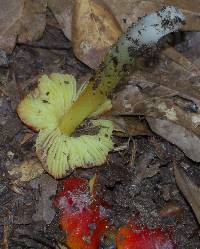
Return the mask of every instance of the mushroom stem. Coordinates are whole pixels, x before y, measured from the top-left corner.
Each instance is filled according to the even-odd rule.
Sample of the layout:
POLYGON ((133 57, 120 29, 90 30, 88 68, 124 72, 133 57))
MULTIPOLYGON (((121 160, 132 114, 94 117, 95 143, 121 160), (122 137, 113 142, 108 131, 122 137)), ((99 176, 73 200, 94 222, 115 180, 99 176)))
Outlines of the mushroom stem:
POLYGON ((94 112, 106 99, 108 95, 123 77, 125 73, 126 65, 130 65, 133 64, 136 57, 144 54, 155 46, 160 39, 164 36, 179 29, 184 22, 185 19, 182 13, 176 8, 172 6, 168 6, 163 8, 159 11, 154 12, 140 19, 137 23, 132 25, 125 34, 120 37, 116 44, 113 45, 105 57, 104 61, 100 65, 95 74, 89 81, 86 87, 72 106, 69 111, 65 113, 65 114, 60 122, 59 127, 62 133, 70 135, 82 121, 94 112))

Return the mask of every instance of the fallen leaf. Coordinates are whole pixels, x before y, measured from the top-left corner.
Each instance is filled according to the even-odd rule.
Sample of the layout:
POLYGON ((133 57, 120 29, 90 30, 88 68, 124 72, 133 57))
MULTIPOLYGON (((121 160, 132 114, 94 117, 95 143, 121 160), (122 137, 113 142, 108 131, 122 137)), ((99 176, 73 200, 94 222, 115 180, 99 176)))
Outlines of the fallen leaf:
POLYGON ((147 120, 149 124, 151 129, 156 133, 164 138, 173 144, 177 145, 188 157, 197 162, 200 162, 200 138, 189 130, 180 125, 178 125, 168 120, 158 119, 148 117, 147 120))
POLYGON ((35 179, 30 182, 30 184, 33 189, 37 189, 39 193, 39 195, 36 206, 36 212, 32 217, 35 222, 42 221, 43 221, 47 224, 50 224, 53 219, 55 215, 55 211, 53 207, 51 197, 55 195, 57 190, 57 186, 58 182, 50 176, 46 174, 44 175, 43 175, 39 178, 35 179))
POLYGON ((149 152, 151 153, 146 153, 146 155, 141 155, 137 160, 137 165, 135 169, 134 181, 133 181, 135 185, 137 185, 141 183, 145 178, 149 178, 155 175, 159 172, 160 163, 151 163, 154 157, 153 153, 149 152))
POLYGON ((190 179, 183 170, 174 163, 174 172, 176 181, 179 188, 184 195, 187 200, 192 208, 194 212, 199 223, 200 223, 200 188, 191 181, 190 179))
MULTIPOLYGON (((182 30, 187 31, 196 31, 200 30, 199 8, 199 4, 198 0, 190 0, 192 1, 185 0, 183 1, 179 0, 173 1, 175 0, 142 0, 144 1, 138 0, 112 0, 108 1, 102 0, 95 0, 98 4, 102 4, 106 5, 108 9, 112 12, 119 24, 122 30, 124 31, 133 23, 137 22, 138 18, 143 16, 150 12, 160 9, 163 6, 169 5, 173 5, 179 7, 183 12, 186 17, 187 21, 185 26, 183 26, 182 30)), ((60 27, 63 31, 66 37, 71 40, 72 38, 71 32, 72 30, 72 23, 73 9, 75 5, 75 1, 71 0, 60 0, 58 5, 56 0, 48 0, 48 6, 51 10, 60 25, 60 27)))
POLYGON ((158 64, 153 67, 146 67, 143 65, 140 70, 136 71, 129 81, 129 85, 126 85, 121 91, 116 93, 113 98, 113 113, 116 115, 144 115, 149 123, 152 130, 172 143, 176 145, 183 150, 186 155, 193 160, 199 162, 200 160, 200 151, 199 146, 200 140, 200 97, 199 79, 200 75, 200 59, 195 59, 199 52, 198 38, 197 40, 195 35, 192 41, 192 52, 194 48, 194 51, 189 57, 187 53, 180 53, 173 49, 169 49, 171 55, 167 55, 174 60, 167 59, 164 55, 161 56, 158 64))
POLYGON ((115 135, 123 137, 131 136, 146 135, 151 135, 151 132, 146 124, 140 120, 136 117, 132 116, 128 116, 124 117, 110 117, 110 120, 112 120, 114 124, 115 130, 115 135))
POLYGON ((182 28, 183 31, 200 31, 200 16, 199 12, 197 13, 198 12, 193 12, 185 10, 182 11, 187 20, 185 25, 182 28))
POLYGON ((106 52, 110 47, 118 38, 122 32, 118 23, 115 18, 105 6, 95 1, 91 0, 75 0, 75 7, 73 17, 72 29, 72 33, 73 49, 76 57, 92 68, 96 68, 101 62, 104 57, 106 52))
POLYGON ((0 48, 4 49, 6 52, 11 53, 14 48, 16 41, 20 43, 26 43, 30 41, 39 39, 42 35, 45 28, 46 12, 46 5, 47 5, 45 0, 34 0, 36 1, 28 0, 21 0, 17 1, 13 0, 0 0, 0 48))
POLYGON ((184 0, 185 1, 179 0, 149 0, 145 1, 135 0, 120 0, 122 1, 115 0, 111 0, 108 2, 104 1, 114 14, 123 30, 124 32, 131 24, 136 22, 138 18, 143 16, 150 12, 160 9, 163 6, 172 5, 177 7, 181 9, 183 13, 186 17, 186 24, 183 26, 182 30, 187 31, 199 31, 200 29, 200 22, 199 18, 200 16, 199 11, 200 13, 199 6, 199 0, 190 0, 192 1, 184 0))
MULTIPOLYGON (((153 11, 160 8, 160 5, 158 4, 154 1, 149 1, 127 0, 122 1, 114 0, 110 0, 109 2, 101 0, 95 0, 98 4, 102 4, 107 6, 108 9, 112 12, 122 29, 124 31, 134 22, 136 22, 138 18, 146 14, 151 11, 153 11)), ((63 31, 67 38, 71 40, 72 35, 71 34, 72 19, 73 13, 73 9, 75 5, 75 1, 71 0, 60 0, 58 5, 56 0, 48 0, 48 7, 49 7, 56 18, 60 25, 60 27, 63 31)))
POLYGON ((181 9, 186 10, 193 12, 198 12, 196 13, 200 12, 200 7, 199 0, 189 0, 191 1, 185 0, 164 0, 164 2, 168 5, 172 5, 176 6, 181 9))
POLYGON ((46 0, 33 0, 35 1, 29 0, 25 0, 27 1, 24 1, 23 11, 20 20, 18 20, 19 24, 19 29, 18 33, 17 40, 20 43, 25 43, 39 39, 42 35, 44 31, 46 23, 46 10, 47 4, 46 0))
POLYGON ((122 1, 115 0, 111 0, 109 1, 105 1, 105 3, 110 9, 115 16, 121 27, 123 31, 127 30, 127 29, 132 23, 136 23, 139 17, 141 17, 145 15, 150 12, 160 9, 160 4, 155 1, 151 1, 131 0, 120 0, 122 1))
POLYGON ((163 54, 167 56, 169 58, 173 60, 177 63, 184 67, 187 71, 188 70, 191 68, 192 64, 189 60, 174 48, 173 47, 169 47, 164 50, 163 49, 163 54))
POLYGON ((72 24, 72 18, 74 5, 75 1, 73 0, 59 0, 59 5, 57 0, 47 0, 48 4, 48 6, 54 15, 58 22, 63 32, 68 39, 71 40, 72 34, 71 36, 72 24))
POLYGON ((7 173, 15 180, 12 180, 12 183, 19 186, 25 184, 23 183, 28 182, 38 177, 42 174, 44 170, 40 162, 36 159, 29 159, 31 160, 27 160, 18 165, 16 165, 7 173))
MULTIPOLYGON (((48 0, 48 6, 51 10, 59 23, 61 28, 68 39, 72 40, 72 43, 75 55, 83 62, 94 69, 100 64, 107 50, 117 39, 123 30, 124 32, 133 23, 137 22, 138 18, 169 4, 167 0, 160 1, 154 0, 143 1, 133 0, 111 0, 108 2, 101 0, 78 0, 74 1, 70 0, 61 0, 58 5, 56 0, 48 0)), ((192 3, 177 1, 172 4, 180 8, 186 17, 186 25, 182 26, 184 31, 189 31, 193 30, 197 31, 200 30, 200 14, 194 6, 197 6, 197 1, 193 0, 192 3)))

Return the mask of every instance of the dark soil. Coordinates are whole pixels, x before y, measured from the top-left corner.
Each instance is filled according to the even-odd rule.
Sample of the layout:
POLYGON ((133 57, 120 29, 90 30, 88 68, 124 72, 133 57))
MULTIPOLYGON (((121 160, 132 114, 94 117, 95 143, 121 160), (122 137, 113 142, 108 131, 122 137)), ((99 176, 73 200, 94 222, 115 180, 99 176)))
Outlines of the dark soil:
MULTIPOLYGON (((38 178, 20 186, 14 183, 8 174, 8 170, 26 159, 35 158, 34 145, 35 134, 21 123, 16 113, 16 107, 22 97, 37 85, 38 74, 54 72, 63 72, 72 74, 80 81, 92 71, 75 58, 72 51, 71 44, 58 29, 47 26, 43 39, 28 45, 17 45, 14 51, 8 58, 8 64, 0 67, 0 188, 0 232, 1 248, 20 249, 26 248, 37 249, 45 249, 58 248, 58 241, 63 242, 64 236, 59 228, 57 215, 52 206, 44 202, 42 213, 38 208, 38 202, 43 198, 50 198, 54 193, 48 192, 52 185, 55 190, 58 183, 45 173, 38 178), (26 134, 31 134, 30 138, 25 143, 21 143, 26 134)), ((173 162, 183 165, 187 164, 186 172, 194 182, 200 186, 200 169, 198 165, 186 158, 179 149, 153 134, 149 136, 139 136, 127 138, 114 137, 116 144, 116 150, 110 154, 106 164, 100 167, 85 170, 79 169, 72 174, 90 179, 96 172, 99 180, 98 190, 112 207, 111 222, 118 227, 125 223, 132 217, 137 218, 141 224, 145 224, 150 228, 158 226, 174 230, 174 238, 179 249, 191 249, 200 248, 199 229, 196 219, 190 207, 177 187, 173 172, 173 162), (169 206, 177 210, 173 214, 166 215, 166 210, 169 206), (135 151, 135 162, 131 163, 132 152, 135 151), (145 175, 147 168, 149 173, 145 175)), ((115 249, 114 245, 106 245, 105 241, 102 241, 101 249, 115 249)), ((192 43, 193 35, 189 34, 186 41, 192 43)), ((191 53, 195 52, 191 48, 191 53)))

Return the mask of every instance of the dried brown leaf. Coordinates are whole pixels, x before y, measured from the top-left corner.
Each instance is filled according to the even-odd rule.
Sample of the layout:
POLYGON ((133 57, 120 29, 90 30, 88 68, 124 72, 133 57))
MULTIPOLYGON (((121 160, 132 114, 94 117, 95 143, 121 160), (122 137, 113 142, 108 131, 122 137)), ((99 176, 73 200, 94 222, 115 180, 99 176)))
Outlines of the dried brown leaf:
POLYGON ((192 65, 192 63, 184 56, 174 48, 173 47, 169 47, 164 50, 163 49, 163 54, 165 55, 169 58, 173 60, 177 63, 179 64, 187 70, 191 70, 190 69, 192 65))
POLYGON ((151 135, 151 133, 148 127, 144 122, 140 121, 137 117, 132 116, 129 116, 125 117, 115 117, 109 118, 114 122, 115 130, 116 130, 115 134, 122 137, 144 135, 151 135))
POLYGON ((135 175, 134 184, 138 184, 142 182, 145 178, 149 178, 155 175, 159 172, 160 163, 157 163, 151 164, 151 162, 154 157, 153 153, 149 152, 151 153, 146 153, 146 155, 144 155, 140 156, 137 160, 138 160, 137 165, 135 171, 135 175))
POLYGON ((176 181, 179 188, 184 195, 187 200, 192 208, 196 216, 199 223, 200 223, 200 188, 192 182, 183 170, 175 164, 174 165, 174 172, 176 181))
POLYGON ((67 38, 71 40, 72 20, 73 10, 75 1, 73 0, 59 0, 59 5, 57 0, 47 0, 48 4, 48 6, 54 15, 58 22, 60 26, 60 27, 67 38))
POLYGON ((109 47, 116 41, 122 32, 118 23, 115 18, 107 8, 103 5, 95 1, 91 0, 76 0, 73 18, 72 34, 73 48, 76 57, 92 68, 96 68, 100 63, 109 47))
MULTIPOLYGON (((197 31, 200 30, 199 7, 199 0, 190 0, 192 1, 185 0, 183 1, 179 0, 173 1, 175 0, 147 0, 143 1, 139 0, 112 0, 108 1, 102 0, 98 0, 98 4, 105 4, 109 10, 113 13, 123 31, 124 31, 133 23, 137 22, 138 18, 145 15, 150 12, 160 9, 164 5, 174 5, 180 8, 183 12, 186 17, 187 21, 185 26, 183 26, 183 30, 189 31, 193 30, 197 31)), ((60 25, 60 27, 63 31, 66 37, 71 40, 72 34, 71 36, 73 9, 76 1, 70 0, 60 0, 58 5, 57 0, 48 0, 48 7, 50 8, 60 25)), ((82 25, 79 26, 83 27, 82 25)))
POLYGON ((145 1, 135 0, 120 0, 122 1, 114 0, 110 0, 109 2, 105 1, 105 2, 112 11, 116 17, 119 23, 124 31, 134 22, 136 22, 139 17, 143 16, 148 13, 156 10, 160 8, 165 5, 171 5, 176 6, 181 9, 186 17, 186 24, 182 29, 186 31, 196 31, 200 30, 200 23, 199 18, 200 14, 200 7, 199 0, 190 0, 192 1, 184 0, 161 0, 163 1, 157 0, 149 0, 145 1))
POLYGON ((138 18, 143 16, 150 12, 157 10, 160 8, 160 4, 155 1, 151 1, 131 0, 120 0, 122 1, 116 0, 112 0, 108 1, 104 1, 106 5, 110 8, 113 14, 114 14, 122 29, 124 31, 133 23, 137 22, 138 18))
POLYGON ((200 13, 188 11, 189 10, 182 10, 183 13, 186 18, 186 23, 182 28, 183 31, 200 31, 200 13))
POLYGON ((28 182, 35 178, 39 177, 43 172, 44 170, 42 167, 41 163, 36 159, 29 159, 31 160, 27 160, 18 165, 16 165, 9 171, 8 172, 10 176, 11 177, 15 179, 11 181, 15 185, 21 186, 22 185, 26 182, 28 182))
POLYGON ((12 52, 16 42, 17 41, 21 43, 26 43, 30 41, 39 39, 43 33, 45 28, 46 12, 46 5, 47 5, 45 0, 34 0, 36 1, 28 0, 21 0, 17 1, 13 0, 0 0, 0 48, 4 49, 8 53, 12 52))
POLYGON ((113 99, 113 113, 120 115, 144 115, 148 120, 152 130, 169 141, 181 148, 188 157, 195 161, 200 162, 200 151, 199 147, 200 143, 200 91, 199 83, 200 73, 200 59, 193 60, 199 53, 199 45, 195 35, 191 45, 194 46, 194 52, 186 57, 182 54, 173 49, 170 48, 170 57, 174 60, 172 61, 163 56, 158 65, 153 68, 144 68, 137 72, 131 77, 130 84, 126 86, 121 92, 116 93, 113 99))
POLYGON ((32 180, 30 184, 34 189, 38 189, 39 193, 40 193, 36 207, 36 212, 33 216, 33 220, 37 222, 39 221, 44 222, 47 224, 50 224, 53 219, 55 215, 55 211, 52 205, 52 202, 51 197, 55 195, 56 194, 58 181, 57 181, 47 174, 46 175, 42 175, 40 178, 32 180))
POLYGON ((173 144, 177 145, 188 157, 195 161, 200 162, 200 138, 189 130, 180 125, 178 125, 168 120, 153 118, 148 117, 147 120, 149 124, 151 129, 156 133, 164 138, 173 144))

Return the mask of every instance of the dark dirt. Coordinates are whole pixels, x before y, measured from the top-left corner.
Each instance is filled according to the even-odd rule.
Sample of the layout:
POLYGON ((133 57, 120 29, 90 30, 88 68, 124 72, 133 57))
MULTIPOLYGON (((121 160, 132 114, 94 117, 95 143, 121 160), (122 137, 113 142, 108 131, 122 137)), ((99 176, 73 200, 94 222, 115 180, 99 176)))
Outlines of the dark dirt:
MULTIPOLYGON (((34 146, 35 134, 22 124, 16 114, 16 107, 18 102, 28 91, 36 86, 38 74, 54 72, 64 72, 73 74, 78 80, 92 71, 74 57, 70 43, 59 30, 47 26, 43 40, 27 45, 18 45, 8 59, 8 66, 3 65, 0 69, 0 183, 0 238, 2 242, 0 248, 21 249, 25 248, 38 249, 45 249, 58 248, 58 242, 64 242, 64 236, 59 228, 57 215, 53 208, 44 203, 42 213, 38 214, 37 206, 41 196, 51 200, 53 194, 48 192, 44 187, 53 185, 56 191, 57 182, 45 173, 38 178, 20 186, 14 185, 8 174, 9 169, 27 159, 35 157, 34 146), (26 134, 31 134, 31 138, 24 143, 21 142, 26 134)), ((187 163, 187 173, 196 184, 200 185, 199 177, 200 171, 199 166, 185 157, 179 149, 153 134, 149 136, 137 136, 133 138, 121 138, 114 136, 117 148, 124 144, 128 144, 125 149, 117 149, 109 155, 107 163, 101 167, 86 170, 80 169, 76 170, 73 175, 89 178, 96 173, 99 179, 98 190, 112 207, 111 222, 118 227, 125 223, 132 217, 138 218, 141 224, 145 224, 149 227, 159 226, 174 230, 174 237, 179 249, 191 249, 200 248, 199 229, 198 224, 190 207, 177 187, 173 172, 173 163, 182 164, 187 163), (165 215, 164 208, 170 204, 178 210, 174 215, 165 215), (130 163, 134 146, 135 150, 135 163, 130 163)), ((193 35, 189 34, 182 46, 188 45, 189 50, 193 40, 193 35)), ((106 246, 103 241, 100 249, 108 249, 115 248, 114 244, 106 246)))

